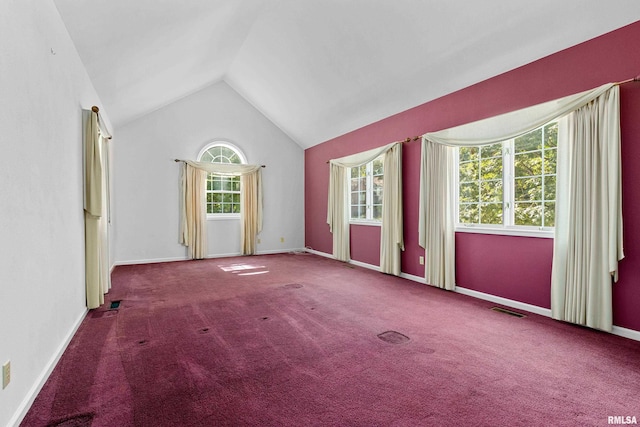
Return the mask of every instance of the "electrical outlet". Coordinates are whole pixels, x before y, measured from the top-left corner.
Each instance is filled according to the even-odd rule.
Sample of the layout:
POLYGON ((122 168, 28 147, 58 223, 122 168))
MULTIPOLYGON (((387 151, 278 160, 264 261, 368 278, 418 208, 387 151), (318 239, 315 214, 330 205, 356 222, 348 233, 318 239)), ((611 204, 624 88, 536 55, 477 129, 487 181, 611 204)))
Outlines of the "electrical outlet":
POLYGON ((419 259, 419 263, 420 265, 424 265, 424 256, 420 256, 419 259))
POLYGON ((10 361, 7 361, 6 363, 2 365, 2 388, 5 389, 8 385, 9 384, 11 379, 10 370, 10 361))
POLYGON ((281 237, 280 240, 281 243, 284 243, 285 241, 284 237, 281 237))

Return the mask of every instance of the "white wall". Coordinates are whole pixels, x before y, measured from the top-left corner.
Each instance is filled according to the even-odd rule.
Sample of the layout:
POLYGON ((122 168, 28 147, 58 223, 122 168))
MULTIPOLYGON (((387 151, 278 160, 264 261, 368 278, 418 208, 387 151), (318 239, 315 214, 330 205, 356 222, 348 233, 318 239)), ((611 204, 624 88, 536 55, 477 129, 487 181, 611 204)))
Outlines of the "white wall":
MULTIPOLYGON (((115 248, 116 264, 181 259, 186 257, 186 248, 178 244, 179 218, 179 181, 180 165, 172 160, 176 158, 195 160, 200 150, 209 142, 216 139, 225 140, 234 144, 244 152, 250 164, 266 164, 263 174, 264 204, 264 223, 257 252, 264 253, 301 249, 304 244, 303 150, 224 82, 220 82, 154 112, 118 129, 118 140, 114 147, 114 200, 115 248)), ((240 235, 239 220, 208 220, 208 256, 219 256, 240 254, 240 235)))
POLYGON ((6 389, 0 391, 0 426, 12 425, 20 420, 67 341, 85 314, 83 201, 82 190, 82 110, 101 104, 52 0, 2 0, 0 6, 0 167, 0 363, 11 361, 11 382, 6 389))

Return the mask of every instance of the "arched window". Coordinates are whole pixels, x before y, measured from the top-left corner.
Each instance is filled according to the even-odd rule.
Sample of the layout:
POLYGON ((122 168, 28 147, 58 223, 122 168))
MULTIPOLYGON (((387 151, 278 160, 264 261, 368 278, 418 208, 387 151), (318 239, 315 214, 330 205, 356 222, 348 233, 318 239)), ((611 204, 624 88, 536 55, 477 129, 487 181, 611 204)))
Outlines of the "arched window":
MULTIPOLYGON (((240 212, 240 177, 232 177, 213 174, 208 174, 207 181, 206 194, 207 214, 213 216, 239 216, 240 212)), ((246 164, 246 159, 243 153, 235 146, 227 142, 219 141, 215 141, 206 145, 201 151, 198 157, 198 161, 215 163, 238 164, 246 164)))

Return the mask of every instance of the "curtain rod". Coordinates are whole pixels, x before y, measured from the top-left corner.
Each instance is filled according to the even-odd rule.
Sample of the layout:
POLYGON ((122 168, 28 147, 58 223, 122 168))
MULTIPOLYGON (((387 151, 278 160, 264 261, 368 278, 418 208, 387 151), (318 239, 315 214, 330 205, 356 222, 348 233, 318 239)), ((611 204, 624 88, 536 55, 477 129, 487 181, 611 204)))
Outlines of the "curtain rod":
MULTIPOLYGON (((98 115, 98 120, 101 124, 105 121, 103 121, 99 112, 99 109, 96 105, 92 106, 91 111, 92 111, 98 115)), ((107 139, 111 140, 112 138, 112 136, 110 132, 106 129, 106 125, 104 125, 105 127, 105 131, 107 139)))
POLYGON ((640 80, 640 75, 637 76, 623 81, 622 81, 614 83, 616 85, 621 85, 632 82, 639 82, 640 80))
MULTIPOLYGON (((174 162, 185 162, 184 160, 176 159, 174 159, 174 162)), ((259 165, 263 168, 266 168, 266 165, 259 165)))
MULTIPOLYGON (((407 143, 416 141, 422 138, 422 135, 417 135, 419 136, 409 137, 408 137, 403 140, 397 141, 395 142, 402 143, 407 143)), ((327 160, 326 163, 329 164, 331 160, 327 160)))

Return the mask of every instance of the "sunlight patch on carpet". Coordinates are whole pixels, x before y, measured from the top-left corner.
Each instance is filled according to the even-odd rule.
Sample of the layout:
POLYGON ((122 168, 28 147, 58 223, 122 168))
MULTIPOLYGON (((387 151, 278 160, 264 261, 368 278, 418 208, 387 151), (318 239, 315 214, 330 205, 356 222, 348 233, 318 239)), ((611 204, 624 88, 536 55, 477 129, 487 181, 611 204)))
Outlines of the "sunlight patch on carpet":
POLYGON ((395 331, 387 331, 377 335, 380 339, 386 342, 393 344, 399 344, 407 342, 411 339, 405 335, 395 331))

